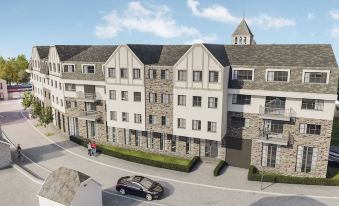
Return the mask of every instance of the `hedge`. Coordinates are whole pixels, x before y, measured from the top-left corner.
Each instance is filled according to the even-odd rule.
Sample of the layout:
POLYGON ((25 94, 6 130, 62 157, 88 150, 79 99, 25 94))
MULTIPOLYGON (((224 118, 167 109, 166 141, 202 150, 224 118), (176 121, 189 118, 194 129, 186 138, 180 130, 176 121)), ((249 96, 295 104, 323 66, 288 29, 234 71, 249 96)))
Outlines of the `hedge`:
POLYGON ((225 161, 223 160, 219 161, 219 162, 215 168, 213 172, 214 177, 215 176, 219 176, 221 171, 222 171, 223 167, 227 165, 225 161))
MULTIPOLYGON (((267 174, 264 173, 263 180, 265 182, 283 183, 290 184, 295 184, 316 185, 337 186, 339 186, 339 180, 335 179, 325 178, 318 178, 300 177, 288 176, 276 174, 271 173, 267 174)), ((261 181, 262 176, 258 169, 254 166, 250 166, 248 173, 248 180, 253 181, 261 181)))
MULTIPOLYGON (((184 172, 190 172, 195 164, 201 159, 196 156, 191 159, 187 159, 157 154, 140 151, 111 146, 105 145, 97 144, 97 151, 99 151, 103 154, 114 157, 122 159, 129 161, 147 165, 162 168, 179 171, 184 172)), ((81 139, 70 135, 70 140, 82 146, 87 147, 89 140, 87 139, 81 139)))

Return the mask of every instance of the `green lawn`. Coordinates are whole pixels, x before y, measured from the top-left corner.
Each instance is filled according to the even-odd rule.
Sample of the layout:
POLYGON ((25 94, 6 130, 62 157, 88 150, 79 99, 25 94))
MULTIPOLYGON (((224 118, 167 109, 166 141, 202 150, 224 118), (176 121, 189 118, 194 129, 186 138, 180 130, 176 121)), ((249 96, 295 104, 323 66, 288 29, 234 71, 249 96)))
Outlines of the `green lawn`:
POLYGON ((131 150, 123 148, 114 147, 106 145, 100 145, 100 147, 123 154, 129 155, 133 156, 147 159, 157 161, 166 163, 170 163, 179 165, 186 166, 191 162, 191 159, 180 158, 176 157, 162 155, 153 153, 149 153, 141 151, 131 150))
POLYGON ((327 176, 328 178, 335 179, 339 180, 339 168, 329 167, 328 166, 327 176))
POLYGON ((339 146, 339 118, 334 118, 333 121, 332 135, 331 140, 331 145, 335 146, 339 146))

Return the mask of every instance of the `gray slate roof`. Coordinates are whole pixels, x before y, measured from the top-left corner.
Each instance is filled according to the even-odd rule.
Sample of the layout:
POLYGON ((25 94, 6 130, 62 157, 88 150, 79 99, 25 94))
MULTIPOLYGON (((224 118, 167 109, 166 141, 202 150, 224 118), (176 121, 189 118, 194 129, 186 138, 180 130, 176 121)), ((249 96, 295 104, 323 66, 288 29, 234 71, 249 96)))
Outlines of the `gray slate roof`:
POLYGON ((204 44, 204 45, 210 52, 224 67, 229 65, 230 64, 228 58, 227 54, 226 53, 224 45, 212 44, 204 44))
POLYGON ((154 64, 156 65, 163 66, 172 66, 188 51, 191 46, 192 45, 163 45, 162 48, 160 56, 158 62, 154 64))
POLYGON ((273 44, 271 45, 225 45, 225 49, 231 65, 265 66, 282 66, 305 67, 338 67, 331 45, 327 44, 308 44, 300 45, 296 44, 290 45, 285 45, 273 44))
POLYGON ((36 46, 40 59, 44 59, 48 57, 49 52, 49 48, 51 47, 47 46, 36 46))
POLYGON ((233 35, 249 35, 253 36, 253 34, 250 29, 245 20, 246 19, 242 19, 242 20, 233 33, 233 35))
POLYGON ((79 188, 81 183, 90 178, 89 176, 78 171, 63 167, 60 168, 52 172, 47 178, 40 191, 38 195, 40 196, 59 203, 64 205, 69 206, 73 200, 73 199, 79 188))
POLYGON ((91 62, 106 62, 108 59, 110 57, 117 47, 118 46, 112 45, 113 46, 103 45, 95 45, 97 46, 92 46, 82 51, 67 59, 67 61, 72 61, 91 62))
POLYGON ((55 45, 57 51, 60 59, 60 61, 67 61, 74 56, 78 54, 91 47, 90 45, 55 45))

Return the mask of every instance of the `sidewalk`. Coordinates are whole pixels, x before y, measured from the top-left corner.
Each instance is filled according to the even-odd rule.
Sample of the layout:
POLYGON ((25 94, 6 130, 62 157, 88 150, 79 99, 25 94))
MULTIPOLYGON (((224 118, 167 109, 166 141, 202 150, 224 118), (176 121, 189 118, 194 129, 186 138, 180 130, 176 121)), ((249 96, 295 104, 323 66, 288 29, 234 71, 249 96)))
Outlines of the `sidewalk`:
MULTIPOLYGON (((142 174, 161 180, 168 180, 170 181, 175 180, 183 182, 183 183, 192 182, 199 184, 213 185, 219 187, 236 188, 236 189, 260 191, 260 182, 247 181, 247 169, 232 167, 228 167, 224 173, 217 177, 213 177, 213 168, 207 163, 203 163, 191 173, 185 173, 147 166, 127 161, 104 155, 100 155, 96 157, 88 157, 86 148, 80 146, 70 141, 67 135, 62 134, 58 129, 51 125, 50 125, 48 129, 43 127, 36 128, 42 133, 53 132, 55 135, 46 138, 52 143, 53 142, 64 148, 69 152, 78 157, 89 160, 97 164, 119 170, 129 173, 142 174)), ((339 192, 339 187, 329 186, 296 185, 288 184, 280 184, 264 183, 264 187, 267 187, 264 192, 273 192, 287 194, 313 195, 324 196, 338 196, 339 192)), ((38 122, 35 120, 29 120, 33 126, 38 122)))

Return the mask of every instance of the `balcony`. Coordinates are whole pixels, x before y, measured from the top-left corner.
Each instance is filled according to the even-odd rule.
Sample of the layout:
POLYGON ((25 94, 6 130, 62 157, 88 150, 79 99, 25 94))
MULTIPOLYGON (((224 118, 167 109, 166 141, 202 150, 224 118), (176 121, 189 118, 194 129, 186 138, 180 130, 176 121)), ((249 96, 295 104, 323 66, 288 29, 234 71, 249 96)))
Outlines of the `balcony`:
POLYGON ((281 145, 285 146, 293 144, 293 140, 290 134, 291 133, 284 134, 286 133, 278 133, 264 130, 260 130, 259 139, 259 141, 265 143, 281 145))
POLYGON ((87 120, 92 121, 96 121, 101 118, 101 113, 97 111, 80 111, 77 116, 78 116, 79 119, 87 120))
POLYGON ((296 115, 295 111, 291 108, 287 109, 271 107, 268 107, 260 106, 259 110, 259 114, 261 118, 265 119, 269 119, 285 121, 289 121, 293 120, 296 116, 296 115))
POLYGON ((77 91, 79 92, 76 92, 76 99, 80 101, 93 102, 97 101, 98 99, 97 100, 97 95, 94 93, 86 93, 81 91, 77 91))

